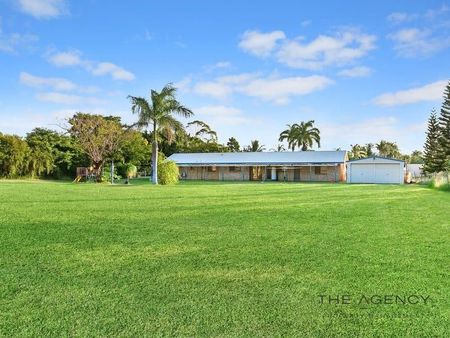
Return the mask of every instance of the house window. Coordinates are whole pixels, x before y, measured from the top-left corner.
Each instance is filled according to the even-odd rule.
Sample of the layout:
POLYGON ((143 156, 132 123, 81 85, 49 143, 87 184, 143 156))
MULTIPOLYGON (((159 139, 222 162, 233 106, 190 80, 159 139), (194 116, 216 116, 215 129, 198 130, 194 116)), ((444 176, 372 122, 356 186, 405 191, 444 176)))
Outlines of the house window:
POLYGON ((216 172, 217 169, 216 166, 209 166, 208 168, 208 172, 216 172))
POLYGON ((325 175, 326 173, 326 167, 318 166, 314 167, 315 169, 315 175, 325 175))
POLYGON ((239 172, 241 171, 241 167, 234 166, 230 166, 229 168, 229 172, 239 172))

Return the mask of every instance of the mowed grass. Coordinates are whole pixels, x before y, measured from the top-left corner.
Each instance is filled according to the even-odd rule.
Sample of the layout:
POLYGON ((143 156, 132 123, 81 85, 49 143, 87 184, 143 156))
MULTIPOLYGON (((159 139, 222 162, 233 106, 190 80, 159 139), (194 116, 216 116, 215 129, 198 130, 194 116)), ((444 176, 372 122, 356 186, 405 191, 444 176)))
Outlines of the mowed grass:
POLYGON ((147 183, 115 186, 34 181, 0 181, 0 336, 274 336, 448 336, 450 312, 450 230, 450 193, 416 186, 256 183, 183 183, 176 186, 152 186, 147 183), (361 295, 423 295, 432 297, 428 304, 356 304, 361 295), (319 304, 320 295, 352 295, 352 304, 319 304))

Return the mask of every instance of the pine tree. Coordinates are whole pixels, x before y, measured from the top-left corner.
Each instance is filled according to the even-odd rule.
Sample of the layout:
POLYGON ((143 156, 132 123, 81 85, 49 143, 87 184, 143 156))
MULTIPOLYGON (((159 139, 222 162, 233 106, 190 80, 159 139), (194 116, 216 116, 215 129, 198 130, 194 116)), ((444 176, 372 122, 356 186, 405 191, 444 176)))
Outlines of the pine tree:
POLYGON ((439 157, 442 162, 443 168, 442 166, 443 171, 445 169, 450 170, 450 80, 444 92, 444 101, 441 108, 439 120, 440 136, 439 140, 440 146, 439 157))
POLYGON ((424 172, 429 173, 433 173, 441 171, 442 167, 442 159, 439 158, 440 152, 441 154, 439 141, 440 139, 440 130, 438 121, 437 116, 435 110, 433 110, 428 121, 428 127, 426 135, 426 140, 424 148, 424 164, 423 168, 424 172))

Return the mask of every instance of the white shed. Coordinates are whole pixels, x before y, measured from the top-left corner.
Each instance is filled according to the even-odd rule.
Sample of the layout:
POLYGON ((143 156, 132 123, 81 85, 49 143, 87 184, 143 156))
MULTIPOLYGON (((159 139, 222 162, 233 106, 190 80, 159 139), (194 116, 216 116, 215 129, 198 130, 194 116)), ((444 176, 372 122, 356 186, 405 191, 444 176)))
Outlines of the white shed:
POLYGON ((405 167, 404 161, 388 158, 376 156, 350 161, 347 164, 347 183, 370 183, 403 184, 404 182, 405 167))

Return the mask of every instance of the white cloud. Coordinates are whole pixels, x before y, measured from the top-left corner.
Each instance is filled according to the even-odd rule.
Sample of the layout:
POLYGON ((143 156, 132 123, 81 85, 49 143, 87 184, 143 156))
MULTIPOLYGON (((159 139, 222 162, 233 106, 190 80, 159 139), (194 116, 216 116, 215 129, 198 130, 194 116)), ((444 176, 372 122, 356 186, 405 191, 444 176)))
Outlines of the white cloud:
POLYGON ((231 62, 227 61, 219 61, 221 62, 217 62, 214 66, 216 68, 230 68, 231 66, 231 62))
POLYGON ((30 74, 26 72, 21 72, 19 78, 21 83, 28 86, 38 88, 50 87, 51 88, 58 91, 63 91, 74 90, 77 86, 72 82, 68 80, 63 78, 41 77, 35 76, 30 74))
POLYGON ((54 65, 60 67, 81 66, 95 76, 99 76, 110 75, 113 79, 118 80, 130 81, 135 79, 135 75, 129 71, 111 62, 96 62, 88 60, 83 59, 80 51, 76 50, 69 51, 63 52, 58 52, 51 54, 47 56, 48 61, 54 65))
POLYGON ((372 72, 372 71, 369 67, 361 66, 357 66, 359 67, 348 68, 350 69, 345 69, 339 72, 338 75, 345 77, 365 77, 369 76, 372 72))
POLYGON ((37 18, 49 18, 56 17, 63 14, 67 12, 67 8, 66 4, 64 0, 18 0, 19 6, 21 10, 25 13, 29 14, 37 18))
POLYGON ((388 21, 393 24, 399 24, 410 21, 414 20, 418 16, 414 14, 410 14, 402 12, 394 12, 390 14, 389 14, 387 18, 388 21))
POLYGON ((420 102, 425 101, 436 101, 441 99, 443 95, 444 89, 448 82, 447 80, 440 80, 420 87, 404 90, 399 91, 391 93, 385 93, 375 98, 373 101, 375 104, 383 106, 391 106, 408 104, 420 102))
POLYGON ((229 75, 218 77, 217 79, 219 82, 231 85, 235 85, 245 83, 258 77, 259 77, 259 74, 255 73, 243 73, 239 74, 229 75))
POLYGON ((421 13, 406 13, 398 12, 392 13, 386 18, 392 23, 398 25, 408 23, 410 27, 403 27, 389 34, 388 38, 394 42, 394 49, 400 57, 418 57, 429 56, 439 51, 450 47, 450 23, 447 15, 449 8, 445 5, 443 5, 436 9, 430 9, 421 13))
POLYGON ((81 59, 81 52, 76 50, 72 50, 72 51, 63 52, 59 52, 51 55, 48 57, 48 61, 54 65, 59 67, 63 67, 81 65, 84 63, 81 59))
POLYGON ((239 90, 239 91, 249 96, 257 97, 266 101, 271 101, 277 104, 287 104, 292 96, 300 96, 324 89, 325 88, 334 82, 325 76, 311 75, 313 76, 301 77, 275 78, 263 78, 255 79, 244 85, 239 90))
POLYGON ((435 9, 430 9, 424 12, 420 13, 416 13, 394 12, 386 16, 388 21, 393 24, 400 24, 417 20, 424 19, 429 20, 433 20, 437 18, 442 15, 445 15, 449 10, 448 6, 444 4, 440 7, 435 9))
POLYGON ((355 29, 346 29, 333 36, 325 35, 321 35, 309 42, 303 42, 303 38, 286 41, 281 47, 277 54, 278 61, 291 67, 315 70, 332 65, 342 66, 362 57, 375 48, 376 36, 362 33, 355 29))
POLYGON ((266 57, 276 48, 278 41, 282 40, 286 38, 285 33, 278 30, 267 33, 262 33, 258 31, 246 31, 242 36, 239 45, 241 49, 251 54, 261 57, 266 57))
POLYGON ((97 65, 92 69, 92 73, 95 75, 110 75, 113 79, 129 81, 135 79, 135 78, 134 74, 112 63, 108 62, 102 62, 97 65))
POLYGON ((91 97, 85 97, 77 95, 59 93, 57 92, 46 92, 44 93, 38 93, 36 96, 37 99, 44 102, 48 102, 52 103, 68 105, 77 104, 84 104, 93 105, 102 104, 105 102, 97 98, 91 97))
POLYGON ((98 92, 100 90, 94 86, 81 86, 76 84, 69 80, 63 78, 51 77, 42 77, 36 76, 26 72, 21 72, 19 76, 19 81, 24 85, 31 87, 40 89, 49 88, 55 91, 77 91, 81 93, 86 93, 90 94, 98 92))
POLYGON ((324 76, 315 75, 303 77, 275 77, 277 76, 266 77, 253 73, 244 73, 242 74, 232 75, 219 77, 212 81, 199 82, 193 88, 194 93, 212 97, 218 99, 225 99, 233 93, 238 93, 252 97, 256 97, 265 101, 269 101, 278 104, 287 104, 292 97, 306 95, 316 91, 321 90, 332 84, 332 80, 324 76))
POLYGON ((310 25, 312 22, 311 20, 305 20, 300 23, 300 24, 302 27, 306 27, 310 25))
POLYGON ((201 95, 210 96, 219 99, 224 99, 232 93, 232 88, 226 84, 219 82, 209 81, 205 81, 207 82, 201 82, 197 83, 194 87, 194 92, 201 95))
POLYGON ((174 82, 174 87, 181 91, 185 92, 189 92, 190 90, 191 85, 192 81, 192 77, 190 74, 179 81, 175 83, 174 82))
POLYGON ((450 46, 450 36, 443 36, 439 37, 433 35, 433 31, 430 29, 406 28, 393 33, 388 36, 395 43, 394 48, 399 56, 409 57, 424 56, 430 55, 435 53, 450 46))
POLYGON ((18 48, 23 47, 29 47, 40 39, 35 35, 30 34, 10 33, 8 34, 3 32, 2 27, 1 16, 0 19, 0 52, 7 52, 11 53, 15 52, 18 48))
POLYGON ((245 117, 239 109, 233 107, 221 105, 214 106, 204 106, 194 109, 195 114, 203 118, 207 121, 213 125, 223 125, 234 126, 241 125, 244 123, 248 123, 252 121, 251 119, 245 117))

